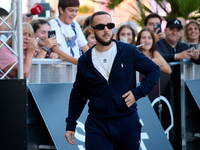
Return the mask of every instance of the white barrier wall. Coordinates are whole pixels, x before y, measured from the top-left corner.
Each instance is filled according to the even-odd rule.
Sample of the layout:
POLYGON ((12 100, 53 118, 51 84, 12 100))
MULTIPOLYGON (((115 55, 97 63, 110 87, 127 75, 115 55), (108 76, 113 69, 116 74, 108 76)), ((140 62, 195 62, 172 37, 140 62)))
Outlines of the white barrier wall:
POLYGON ((72 83, 74 82, 77 69, 77 66, 68 62, 63 61, 60 59, 53 60, 51 59, 33 59, 30 74, 28 80, 29 78, 29 83, 72 83))
MULTIPOLYGON (((68 62, 64 61, 63 61, 60 59, 53 60, 51 59, 33 59, 29 78, 29 82, 32 83, 73 83, 75 79, 77 68, 77 66, 68 62)), ((200 65, 195 65, 197 64, 192 63, 188 60, 184 60, 183 64, 184 72, 184 76, 181 78, 185 80, 196 79, 200 79, 200 65)), ((173 62, 168 64, 171 66, 180 64, 180 62, 173 62)), ((137 72, 137 83, 139 83, 139 75, 137 72)))

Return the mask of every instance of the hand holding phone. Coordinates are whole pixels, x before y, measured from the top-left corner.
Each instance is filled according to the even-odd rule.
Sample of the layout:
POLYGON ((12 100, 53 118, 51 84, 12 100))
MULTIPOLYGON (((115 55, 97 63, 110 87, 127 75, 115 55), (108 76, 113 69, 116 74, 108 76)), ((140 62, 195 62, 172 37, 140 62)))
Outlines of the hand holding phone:
POLYGON ((189 46, 190 49, 195 50, 196 49, 196 45, 198 44, 194 43, 190 43, 189 46))
POLYGON ((121 37, 120 40, 121 41, 125 43, 129 42, 128 41, 127 37, 121 37))
POLYGON ((159 27, 159 30, 157 32, 158 35, 161 31, 161 24, 155 24, 154 27, 154 31, 156 31, 159 27))

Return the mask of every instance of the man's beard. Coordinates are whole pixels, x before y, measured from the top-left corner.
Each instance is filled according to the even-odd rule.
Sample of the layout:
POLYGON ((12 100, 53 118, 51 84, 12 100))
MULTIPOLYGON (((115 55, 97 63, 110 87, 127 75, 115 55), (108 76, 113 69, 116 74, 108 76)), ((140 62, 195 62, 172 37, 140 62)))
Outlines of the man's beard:
POLYGON ((97 43, 98 41, 101 45, 106 46, 107 46, 111 44, 113 37, 113 33, 109 41, 107 42, 103 41, 96 33, 94 33, 97 43))

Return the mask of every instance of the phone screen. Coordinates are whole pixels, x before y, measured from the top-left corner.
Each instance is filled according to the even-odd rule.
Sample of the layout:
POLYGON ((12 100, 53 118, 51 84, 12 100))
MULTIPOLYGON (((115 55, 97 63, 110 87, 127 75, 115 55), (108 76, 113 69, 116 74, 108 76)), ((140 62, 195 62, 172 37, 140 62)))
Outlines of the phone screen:
POLYGON ((52 30, 48 31, 48 38, 50 38, 54 36, 56 36, 56 31, 55 30, 52 30))
POLYGON ((161 32, 161 25, 159 24, 155 24, 154 27, 154 31, 155 31, 159 28, 160 28, 157 33, 157 34, 161 32))
POLYGON ((189 48, 195 50, 196 48, 196 43, 190 43, 189 46, 189 48))
POLYGON ((36 44, 38 44, 39 40, 39 38, 37 36, 35 42, 36 40, 36 44))
POLYGON ((120 40, 121 41, 125 43, 129 42, 128 41, 127 37, 121 37, 120 40))

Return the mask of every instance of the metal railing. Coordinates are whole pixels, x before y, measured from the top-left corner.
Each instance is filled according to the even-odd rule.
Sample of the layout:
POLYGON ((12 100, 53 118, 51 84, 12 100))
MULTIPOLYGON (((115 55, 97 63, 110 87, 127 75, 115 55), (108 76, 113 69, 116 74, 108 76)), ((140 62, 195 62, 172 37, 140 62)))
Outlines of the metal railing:
MULTIPOLYGON (((189 131, 187 131, 187 127, 186 126, 188 125, 187 120, 186 110, 187 108, 186 104, 188 100, 186 100, 186 80, 191 80, 200 79, 200 65, 197 65, 187 60, 183 60, 182 62, 181 60, 180 69, 181 87, 180 86, 181 94, 181 126, 182 144, 182 150, 186 150, 188 148, 187 139, 187 135, 189 131)), ((199 86, 200 88, 200 85, 199 86)))
MULTIPOLYGON (((60 59, 53 60, 51 59, 33 59, 32 61, 32 65, 30 73, 29 78, 28 77, 30 83, 49 83, 53 82, 64 83, 70 83, 74 82, 77 69, 77 66, 68 62, 64 61, 63 61, 60 59)), ((185 60, 180 62, 184 63, 183 64, 183 71, 181 75, 181 79, 186 80, 200 79, 200 65, 197 65, 188 60, 185 60)), ((172 62, 168 64, 171 66, 179 65, 182 63, 178 62, 172 62)), ((139 83, 139 75, 137 72, 137 83, 139 83)))
POLYGON ((0 48, 4 46, 4 45, 8 47, 11 52, 17 57, 17 62, 15 62, 7 72, 3 72, 1 69, 0 71, 3 75, 0 79, 4 79, 4 77, 8 78, 7 75, 18 62, 18 79, 22 79, 24 78, 23 75, 23 50, 22 52, 23 47, 22 28, 22 1, 20 0, 12 0, 11 3, 12 4, 11 11, 7 17, 3 20, 0 16, 0 20, 2 21, 0 24, 0 26, 4 24, 11 30, 9 31, 0 31, 0 33, 10 33, 10 35, 11 36, 7 37, 6 41, 3 41, 0 37, 0 41, 3 43, 0 46, 0 48), (7 19, 12 16, 12 27, 9 26, 6 22, 7 19), (10 39, 11 37, 12 39, 12 48, 9 46, 8 46, 6 42, 10 39))
POLYGON ((74 82, 77 69, 77 66, 71 63, 64 61, 63 61, 60 59, 53 60, 51 59, 33 59, 32 61, 32 65, 28 80, 29 80, 29 83, 72 83, 74 82))

